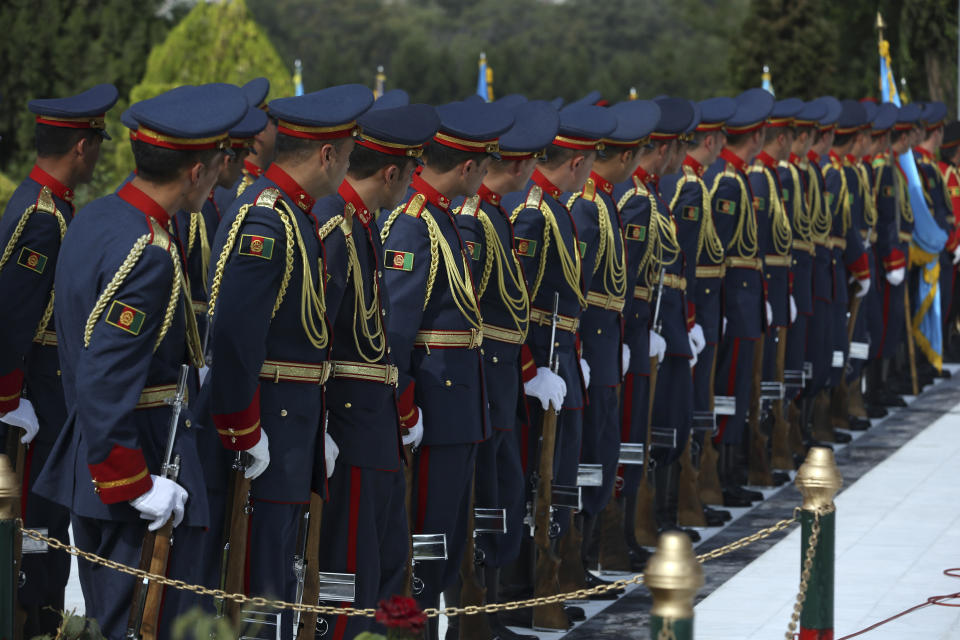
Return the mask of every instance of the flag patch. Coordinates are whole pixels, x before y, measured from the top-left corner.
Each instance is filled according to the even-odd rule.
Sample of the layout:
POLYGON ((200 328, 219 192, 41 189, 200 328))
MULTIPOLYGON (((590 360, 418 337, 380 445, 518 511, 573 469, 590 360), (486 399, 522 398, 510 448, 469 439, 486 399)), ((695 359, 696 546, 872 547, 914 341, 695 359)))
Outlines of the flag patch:
POLYGON ((257 257, 269 260, 271 259, 275 241, 274 238, 248 234, 243 234, 241 238, 238 254, 257 257))
POLYGON ((695 221, 699 220, 700 208, 696 206, 687 206, 683 208, 682 215, 682 219, 690 221, 695 221))
POLYGON ((587 243, 584 241, 579 241, 579 252, 581 259, 584 258, 587 247, 587 243))
POLYGON ((960 187, 954 186, 950 186, 952 187, 948 187, 949 194, 951 198, 955 198, 960 197, 960 187))
POLYGON ((646 237, 646 226, 632 224, 628 224, 627 229, 626 238, 629 240, 644 241, 646 237))
POLYGON ((516 237, 514 242, 516 254, 521 257, 533 257, 536 253, 537 245, 537 241, 516 237))
POLYGON ((48 260, 46 256, 27 247, 23 247, 18 258, 18 264, 26 268, 39 274, 43 273, 48 260))
POLYGON ((753 206, 755 211, 761 210, 765 209, 765 198, 758 196, 753 196, 753 206))
POLYGON ((722 199, 717 199, 717 210, 722 213, 727 214, 733 214, 735 210, 735 205, 734 201, 730 200, 722 199))
POLYGON ((475 242, 469 241, 463 241, 466 246, 467 252, 472 260, 479 260, 480 248, 479 244, 475 242))
POLYGON ((833 202, 835 198, 835 194, 831 192, 828 191, 825 195, 827 207, 830 208, 833 206, 833 202))
POLYGON ((404 271, 412 271, 414 262, 414 255, 412 252, 387 250, 385 257, 385 265, 387 268, 404 271))
POLYGON ((892 185, 884 185, 882 189, 882 197, 894 197, 894 189, 892 185))
POLYGON ((106 323, 119 328, 133 335, 139 335, 146 317, 145 313, 118 300, 114 300, 106 317, 106 323))
POLYGON ((790 197, 790 192, 788 189, 784 188, 782 190, 781 196, 783 201, 785 202, 789 201, 790 197))

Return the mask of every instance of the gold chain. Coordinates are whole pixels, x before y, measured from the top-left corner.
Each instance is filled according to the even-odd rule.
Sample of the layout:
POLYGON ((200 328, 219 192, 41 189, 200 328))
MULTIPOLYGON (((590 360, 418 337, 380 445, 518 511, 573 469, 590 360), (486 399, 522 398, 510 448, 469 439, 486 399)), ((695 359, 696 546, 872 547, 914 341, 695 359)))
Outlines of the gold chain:
POLYGON ((786 640, 793 640, 805 600, 817 548, 821 528, 820 523, 821 510, 813 511, 814 518, 812 523, 810 536, 808 540, 808 545, 805 551, 800 584, 787 632, 785 634, 786 640))
POLYGON ((825 205, 820 183, 821 177, 812 163, 807 165, 808 190, 805 194, 811 225, 811 233, 815 242, 825 243, 830 234, 832 222, 829 209, 825 205))
MULTIPOLYGON (((80 549, 45 535, 35 530, 23 528, 22 521, 18 519, 18 524, 23 534, 35 541, 46 543, 49 548, 61 550, 71 555, 143 580, 148 580, 157 584, 201 595, 264 608, 286 609, 308 613, 351 616, 374 617, 376 610, 301 604, 231 593, 218 589, 212 589, 159 575, 123 564, 80 549)), ((643 573, 591 588, 549 596, 504 603, 487 604, 482 606, 450 607, 444 609, 428 608, 422 612, 429 617, 471 615, 521 609, 586 598, 591 595, 618 590, 643 581, 643 573)), ((797 521, 796 514, 790 518, 781 520, 773 525, 707 553, 696 556, 697 562, 704 563, 738 550, 785 529, 797 521)))
POLYGON ((738 184, 740 195, 738 222, 733 237, 728 245, 727 249, 737 248, 736 256, 740 257, 751 258, 756 256, 758 248, 757 229, 757 221, 753 206, 747 195, 750 191, 744 179, 739 172, 728 164, 721 177, 734 179, 738 184))
POLYGON ((811 212, 805 202, 803 185, 798 168, 793 162, 781 161, 778 166, 788 169, 793 186, 792 193, 792 229, 802 241, 812 241, 812 223, 811 212))

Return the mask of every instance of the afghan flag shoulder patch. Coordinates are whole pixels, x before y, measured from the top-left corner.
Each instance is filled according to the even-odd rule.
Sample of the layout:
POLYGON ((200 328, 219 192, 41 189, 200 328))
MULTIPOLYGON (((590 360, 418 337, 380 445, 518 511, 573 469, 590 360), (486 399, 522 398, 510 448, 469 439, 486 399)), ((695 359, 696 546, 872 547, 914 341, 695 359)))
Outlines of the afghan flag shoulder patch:
POLYGON ((385 267, 396 270, 406 271, 408 272, 413 270, 414 260, 414 253, 405 251, 386 250, 385 255, 385 267))
POLYGON ((761 196, 753 196, 753 206, 755 211, 765 210, 766 199, 761 196))
POLYGON ((719 212, 725 214, 732 215, 735 211, 735 202, 732 200, 722 199, 718 199, 716 207, 719 212))
POLYGON ((257 257, 268 260, 272 259, 272 255, 275 242, 274 238, 257 235, 247 234, 242 234, 238 251, 239 255, 243 255, 257 257))
POLYGON ((691 205, 689 206, 685 206, 682 211, 682 217, 684 220, 693 221, 695 222, 699 220, 700 214, 700 207, 691 205))
POLYGON ((883 185, 881 192, 882 197, 894 197, 894 189, 893 185, 883 185))
POLYGON ((960 197, 960 186, 951 186, 947 188, 951 198, 956 198, 960 197))
POLYGON ((479 243, 471 241, 464 241, 466 248, 468 254, 472 260, 479 260, 480 256, 480 247, 479 243))
POLYGON ((535 240, 531 240, 519 237, 515 237, 514 244, 515 253, 521 257, 533 257, 536 253, 538 242, 535 240))
POLYGON ((587 248, 587 243, 584 241, 580 241, 578 242, 579 248, 579 252, 581 259, 584 258, 587 248))
POLYGON ((46 255, 33 250, 25 246, 21 250, 18 259, 17 264, 38 274, 42 274, 44 272, 48 259, 46 255))
POLYGON ((781 191, 781 197, 784 202, 788 202, 790 199, 790 190, 786 188, 782 188, 781 191))
POLYGON ((145 313, 119 300, 114 300, 112 303, 105 319, 106 323, 121 329, 133 335, 139 335, 146 318, 145 313))
POLYGON ((646 238, 646 226, 633 224, 628 224, 626 230, 626 239, 630 240, 643 242, 646 238))

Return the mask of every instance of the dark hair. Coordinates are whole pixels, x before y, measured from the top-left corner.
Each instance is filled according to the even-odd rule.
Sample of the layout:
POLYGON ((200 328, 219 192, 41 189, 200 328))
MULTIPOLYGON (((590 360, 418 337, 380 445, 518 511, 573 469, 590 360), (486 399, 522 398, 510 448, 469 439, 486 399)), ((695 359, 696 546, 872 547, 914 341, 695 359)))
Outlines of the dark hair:
POLYGON ((950 146, 941 146, 939 150, 939 156, 941 160, 950 164, 955 164, 952 162, 956 159, 956 155, 959 149, 960 151, 960 146, 955 143, 950 146))
POLYGON ((304 161, 318 149, 328 144, 333 146, 339 152, 348 138, 344 137, 327 140, 314 140, 278 133, 276 138, 275 155, 275 160, 292 164, 298 164, 304 161))
POLYGON ((395 165, 403 172, 409 164, 416 161, 411 157, 386 154, 358 144, 354 148, 350 156, 350 165, 347 174, 356 179, 361 180, 368 178, 387 166, 395 165))
POLYGON ((445 173, 451 171, 460 165, 471 159, 479 164, 488 154, 480 152, 472 152, 455 149, 436 143, 430 143, 424 147, 424 153, 425 163, 434 171, 441 173, 445 173))
POLYGON ((757 130, 754 130, 746 133, 727 134, 727 139, 726 146, 731 147, 736 147, 747 143, 753 136, 757 130))
POLYGON ((135 140, 131 143, 138 175, 147 181, 159 184, 164 184, 174 181, 184 169, 188 168, 199 162, 208 167, 224 152, 218 149, 194 150, 175 150, 155 146, 139 140, 135 140))
POLYGON ((836 147, 842 147, 853 141, 859 134, 858 130, 850 133, 837 133, 834 139, 833 146, 836 147))
POLYGON ((594 150, 585 150, 573 149, 552 144, 547 148, 545 166, 552 169, 558 167, 567 162, 579 154, 586 157, 594 150))
POLYGON ((782 133, 787 134, 789 140, 790 135, 796 136, 796 130, 792 127, 766 127, 764 133, 764 145, 768 144, 776 140, 777 137, 782 133))
POLYGON ((68 153, 80 140, 85 138, 89 140, 100 136, 99 131, 94 129, 81 129, 61 127, 43 124, 35 124, 35 144, 38 157, 60 156, 68 153))

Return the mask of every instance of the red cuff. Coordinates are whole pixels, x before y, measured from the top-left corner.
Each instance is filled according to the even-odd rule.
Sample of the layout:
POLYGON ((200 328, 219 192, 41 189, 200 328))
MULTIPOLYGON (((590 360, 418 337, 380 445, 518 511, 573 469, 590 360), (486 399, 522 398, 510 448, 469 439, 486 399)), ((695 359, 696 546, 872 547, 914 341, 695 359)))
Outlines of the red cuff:
POLYGON ((521 362, 521 377, 523 384, 535 377, 537 371, 537 367, 533 357, 532 352, 527 344, 523 344, 521 348, 520 360, 521 362))
POLYGON ((400 424, 402 428, 409 429, 415 426, 419 418, 419 411, 415 404, 415 382, 410 382, 406 389, 400 395, 398 401, 398 411, 400 418, 400 424))
POLYGON ((864 253, 855 261, 847 265, 847 269, 855 279, 860 280, 868 279, 870 276, 869 262, 868 255, 864 253))
POLYGON ((889 272, 897 269, 906 267, 906 260, 904 255, 899 249, 893 249, 883 260, 884 267, 885 271, 889 272))
POLYGON ((18 408, 23 384, 23 371, 18 368, 3 376, 0 376, 0 413, 7 413, 18 408))
POLYGON ((791 269, 788 274, 788 290, 791 295, 793 293, 794 283, 794 273, 791 269))
POLYGON ((696 323, 696 308, 694 303, 688 301, 687 304, 687 319, 686 317, 687 331, 689 332, 693 328, 696 323))
POLYGON ((579 333, 575 334, 575 351, 577 355, 578 359, 582 359, 582 346, 579 333))
POLYGON ((212 419, 223 444, 228 450, 241 451, 249 449, 259 442, 261 434, 259 395, 259 385, 248 407, 238 412, 227 414, 213 414, 212 419))
POLYGON ((88 465, 95 491, 106 505, 131 500, 151 489, 153 483, 141 449, 131 449, 115 444, 106 459, 102 463, 88 465))

